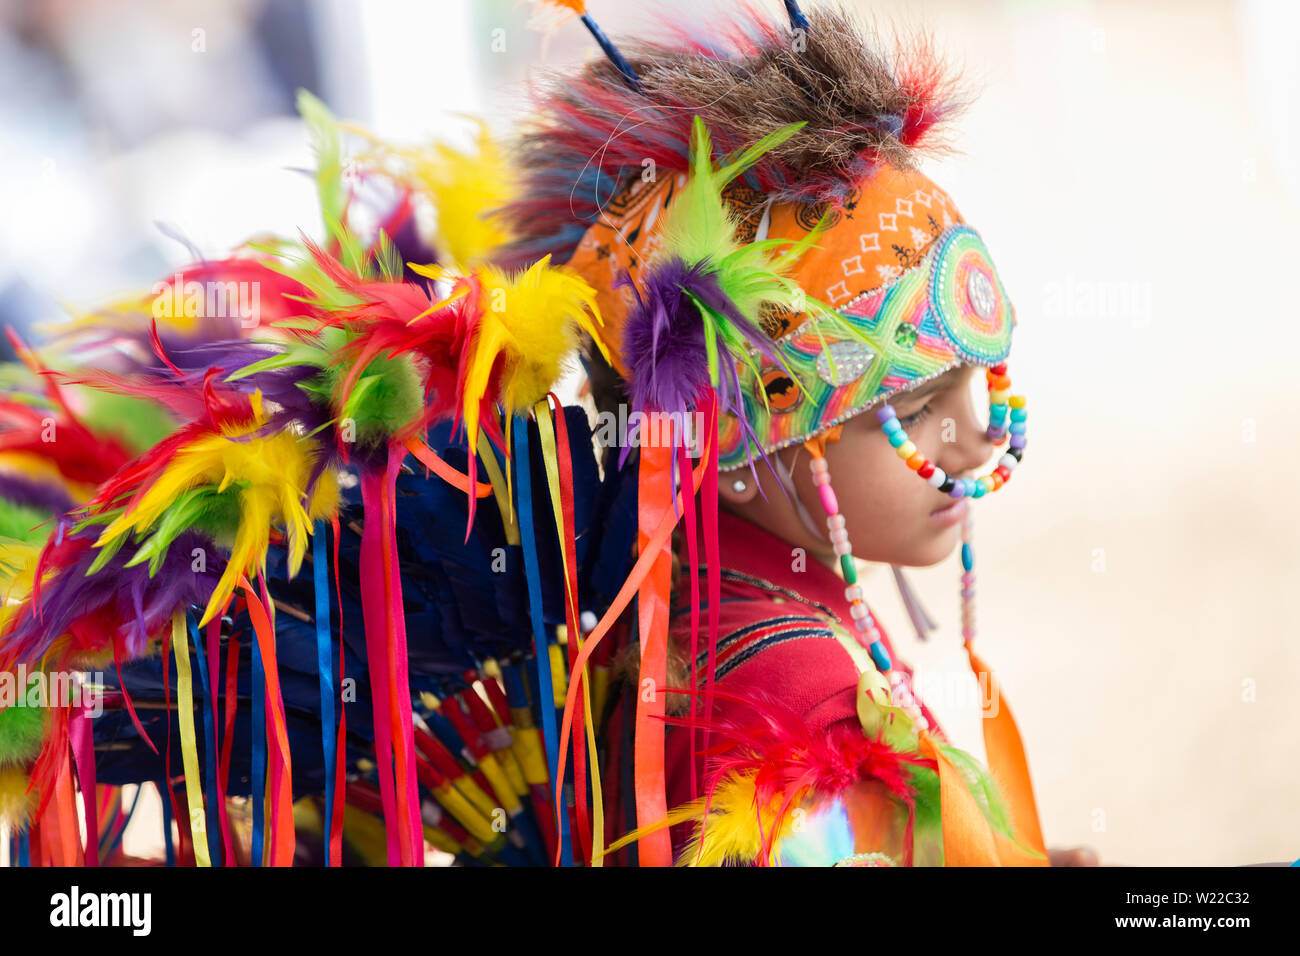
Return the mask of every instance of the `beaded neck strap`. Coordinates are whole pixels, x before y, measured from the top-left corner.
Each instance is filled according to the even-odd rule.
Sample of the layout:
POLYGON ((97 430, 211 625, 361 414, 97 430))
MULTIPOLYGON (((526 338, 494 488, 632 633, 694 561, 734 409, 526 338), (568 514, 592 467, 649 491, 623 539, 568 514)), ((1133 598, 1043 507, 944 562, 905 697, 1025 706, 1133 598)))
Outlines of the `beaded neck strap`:
POLYGON ((842 432, 842 423, 804 442, 810 453, 811 475, 827 517, 828 532, 846 583, 845 598, 849 603, 857 640, 868 652, 876 668, 889 680, 892 702, 905 711, 919 730, 929 729, 929 722, 912 695, 903 674, 893 669, 891 658, 881 639, 881 632, 866 602, 862 586, 858 583, 857 570, 846 528, 846 519, 839 512, 838 501, 830 482, 829 468, 825 456, 825 443, 838 440, 842 432))

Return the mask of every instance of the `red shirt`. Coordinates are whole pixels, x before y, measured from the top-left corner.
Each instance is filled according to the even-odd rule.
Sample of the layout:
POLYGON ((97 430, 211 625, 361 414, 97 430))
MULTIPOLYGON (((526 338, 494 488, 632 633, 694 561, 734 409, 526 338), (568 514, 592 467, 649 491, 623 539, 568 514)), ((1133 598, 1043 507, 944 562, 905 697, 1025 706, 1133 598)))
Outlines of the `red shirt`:
MULTIPOLYGON (((825 731, 839 724, 857 728, 856 696, 860 669, 853 655, 866 649, 849 650, 843 642, 856 636, 843 579, 812 556, 804 556, 801 570, 795 570, 794 546, 724 510, 719 515, 721 582, 720 622, 715 685, 721 691, 740 693, 755 687, 775 695, 798 712, 811 729, 825 731), (835 624, 842 633, 838 637, 830 625, 835 624)), ((670 723, 666 731, 665 769, 670 809, 691 799, 690 730, 670 723)), ((690 568, 683 562, 673 598, 669 638, 682 649, 690 648, 690 568)), ((708 623, 706 575, 701 541, 699 584, 701 606, 696 677, 702 688, 707 671, 708 623)), ((882 627, 882 640, 897 670, 911 682, 912 670, 898 658, 882 627)), ((672 830, 674 856, 690 834, 691 824, 681 824, 672 830)), ((702 796, 706 758, 700 755, 696 761, 696 793, 702 796)), ((733 703, 715 699, 712 715, 725 717, 733 703)), ((921 708, 936 735, 942 736, 936 717, 921 703, 921 708)), ((696 746, 703 747, 703 734, 696 733, 696 746)), ((631 781, 626 770, 622 776, 625 785, 631 781)), ((624 808, 632 796, 624 793, 624 808)))

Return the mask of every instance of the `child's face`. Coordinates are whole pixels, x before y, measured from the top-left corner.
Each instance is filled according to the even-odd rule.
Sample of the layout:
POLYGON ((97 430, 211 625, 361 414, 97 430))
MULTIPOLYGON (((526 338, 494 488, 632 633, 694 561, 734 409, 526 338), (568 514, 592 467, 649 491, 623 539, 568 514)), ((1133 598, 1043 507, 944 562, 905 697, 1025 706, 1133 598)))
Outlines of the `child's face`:
MULTIPOLYGON (((856 558, 905 566, 929 566, 945 559, 960 540, 960 526, 969 501, 941 493, 909 469, 886 439, 873 408, 846 422, 840 439, 825 446, 832 483, 856 558)), ((973 366, 961 366, 898 397, 891 402, 908 436, 925 456, 952 477, 973 477, 988 461, 995 448, 985 435, 986 417, 976 407, 973 366)), ((760 463, 757 467, 766 499, 758 495, 747 500, 732 491, 731 484, 738 477, 752 485, 748 470, 729 473, 721 481, 728 507, 779 536, 824 557, 832 555, 825 529, 825 514, 811 476, 806 449, 797 446, 778 453, 790 469, 798 494, 822 536, 813 538, 786 499, 770 470, 760 463)))

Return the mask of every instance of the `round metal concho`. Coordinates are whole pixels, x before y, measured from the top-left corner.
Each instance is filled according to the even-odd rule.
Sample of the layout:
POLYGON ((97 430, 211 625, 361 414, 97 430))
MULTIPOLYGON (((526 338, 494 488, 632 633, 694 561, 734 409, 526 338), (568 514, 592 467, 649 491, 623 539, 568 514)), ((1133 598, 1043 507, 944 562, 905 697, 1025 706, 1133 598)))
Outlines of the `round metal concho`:
POLYGON ((997 305, 997 294, 986 274, 978 269, 972 269, 967 281, 967 296, 973 308, 981 318, 986 319, 991 317, 997 305))
POLYGON ((829 343, 816 359, 816 371, 822 380, 833 387, 839 387, 857 380, 866 372, 876 355, 872 351, 859 342, 842 341, 829 343), (835 365, 833 371, 831 365, 832 359, 835 365))

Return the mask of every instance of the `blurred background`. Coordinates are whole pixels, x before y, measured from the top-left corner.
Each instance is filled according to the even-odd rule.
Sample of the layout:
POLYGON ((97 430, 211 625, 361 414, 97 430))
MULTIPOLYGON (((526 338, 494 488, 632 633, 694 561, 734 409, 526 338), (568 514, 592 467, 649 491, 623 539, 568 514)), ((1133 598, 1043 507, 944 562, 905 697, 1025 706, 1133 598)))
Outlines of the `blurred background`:
MULTIPOLYGON (((998 674, 1024 735, 1049 846, 1092 845, 1110 865, 1236 865, 1300 857, 1299 705, 1293 692, 1300 674, 1300 509, 1281 500, 1287 474, 1300 473, 1299 308, 1291 284, 1300 247, 1292 230, 1300 205, 1300 4, 1278 0, 1076 0, 879 0, 846 3, 888 28, 925 29, 980 93, 952 137, 958 151, 926 166, 992 248, 1020 321, 1010 369, 1034 407, 1033 450, 1011 493, 986 500, 975 511, 980 650, 998 674)), ((319 230, 306 135, 292 108, 295 88, 310 88, 338 114, 395 141, 469 140, 468 112, 506 133, 527 110, 529 78, 599 53, 576 21, 546 37, 528 28, 529 5, 515 0, 43 0, 0 0, 0 322, 24 328, 146 288, 198 253, 218 257, 255 233, 319 230)), ((956 560, 910 575, 939 628, 924 644, 914 638, 888 571, 867 577, 868 596, 955 743, 981 755, 977 692, 959 643, 956 560)), ((592 15, 616 37, 680 15, 707 16, 731 3, 590 0, 592 15)), ((151 840, 132 822, 139 853, 151 840)))

